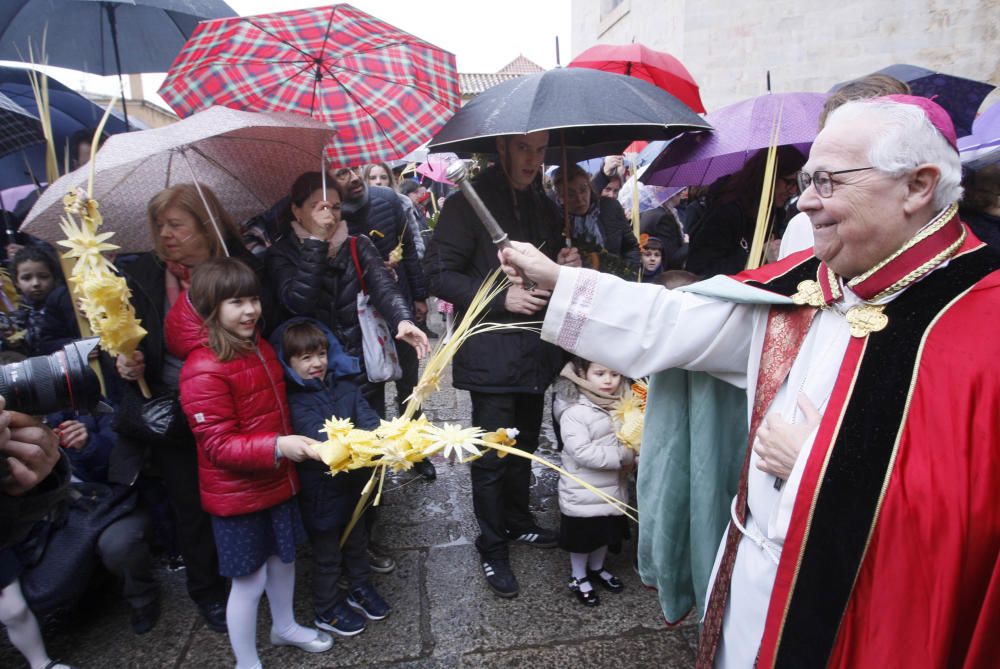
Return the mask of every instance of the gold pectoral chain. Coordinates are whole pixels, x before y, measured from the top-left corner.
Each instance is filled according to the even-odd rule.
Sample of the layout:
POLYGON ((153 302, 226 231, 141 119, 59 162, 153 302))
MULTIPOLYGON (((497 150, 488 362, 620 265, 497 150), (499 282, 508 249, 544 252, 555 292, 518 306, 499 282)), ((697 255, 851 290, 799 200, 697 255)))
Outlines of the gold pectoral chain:
MULTIPOLYGON (((916 268, 868 301, 850 307, 845 315, 850 327, 851 336, 861 338, 882 330, 888 325, 888 317, 884 314, 885 304, 875 304, 899 292, 928 273, 957 252, 965 242, 967 235, 964 227, 958 239, 933 257, 916 268)), ((881 268, 915 243, 940 229, 955 214, 956 206, 952 205, 944 210, 937 220, 924 231, 892 256, 864 274, 850 281, 848 285, 853 286, 870 277, 876 270, 881 268)), ((799 283, 796 292, 792 297, 793 304, 802 306, 806 305, 821 309, 825 309, 832 305, 826 303, 819 281, 807 280, 799 283)), ((834 301, 841 297, 836 276, 830 271, 830 285, 834 293, 834 301)))

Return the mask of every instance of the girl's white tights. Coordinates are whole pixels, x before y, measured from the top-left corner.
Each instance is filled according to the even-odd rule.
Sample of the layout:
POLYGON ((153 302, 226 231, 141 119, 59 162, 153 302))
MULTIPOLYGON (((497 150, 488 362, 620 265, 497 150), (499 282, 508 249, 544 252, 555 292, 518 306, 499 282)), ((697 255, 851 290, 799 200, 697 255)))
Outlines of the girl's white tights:
POLYGON ((294 578, 294 564, 285 564, 276 556, 271 556, 259 570, 247 576, 233 578, 227 605, 227 624, 230 640, 237 662, 237 669, 251 669, 260 665, 256 644, 257 613, 261 596, 266 590, 272 618, 272 632, 286 640, 296 642, 307 642, 316 637, 316 631, 299 625, 295 622, 293 610, 294 578))
MULTIPOLYGON (((607 553, 607 546, 603 546, 589 553, 570 553, 572 573, 573 577, 579 580, 587 578, 588 574, 588 570, 598 572, 603 570, 604 561, 607 553)), ((592 584, 586 583, 580 587, 582 592, 588 592, 593 588, 592 584)))
POLYGON ((20 651, 32 669, 39 669, 46 666, 51 661, 47 653, 36 618, 28 606, 21 591, 18 579, 14 581, 0 592, 0 621, 7 629, 7 633, 12 645, 20 651))

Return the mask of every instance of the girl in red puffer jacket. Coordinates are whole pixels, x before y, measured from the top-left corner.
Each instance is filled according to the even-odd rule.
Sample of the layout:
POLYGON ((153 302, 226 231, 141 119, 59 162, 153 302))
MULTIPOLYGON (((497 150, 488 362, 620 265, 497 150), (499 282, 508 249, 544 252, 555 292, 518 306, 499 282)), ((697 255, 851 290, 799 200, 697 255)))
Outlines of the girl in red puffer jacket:
POLYGON ((178 299, 166 318, 167 345, 171 353, 185 361, 180 378, 180 401, 197 441, 202 505, 211 516, 221 575, 233 578, 226 611, 228 631, 239 669, 261 666, 256 647, 256 618, 261 595, 266 589, 273 621, 270 638, 274 645, 292 645, 310 652, 323 652, 333 645, 327 633, 297 625, 293 613, 294 566, 296 547, 305 537, 295 495, 299 487, 295 469, 290 463, 318 457, 309 438, 292 434, 281 365, 267 341, 257 336, 256 325, 260 315, 260 287, 254 272, 240 260, 223 258, 202 262, 193 273, 189 294, 178 299))

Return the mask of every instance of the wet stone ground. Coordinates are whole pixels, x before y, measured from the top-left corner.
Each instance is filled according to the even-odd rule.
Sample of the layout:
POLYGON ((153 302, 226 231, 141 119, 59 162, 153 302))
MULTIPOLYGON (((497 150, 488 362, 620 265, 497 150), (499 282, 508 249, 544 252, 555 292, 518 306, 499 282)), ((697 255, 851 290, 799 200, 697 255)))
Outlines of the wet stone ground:
MULTIPOLYGON (((655 594, 642 586, 632 568, 632 544, 606 563, 627 585, 620 595, 605 594, 597 608, 585 608, 565 589, 569 574, 568 556, 558 549, 542 550, 515 544, 511 550, 512 564, 522 592, 515 600, 498 599, 485 585, 473 543, 479 531, 472 512, 468 466, 434 459, 439 478, 431 483, 408 473, 387 478, 375 541, 398 561, 394 573, 374 576, 374 584, 394 609, 386 620, 370 623, 365 633, 349 639, 338 638, 331 651, 313 656, 290 647, 271 648, 266 635, 271 621, 265 603, 261 605, 257 640, 264 668, 295 667, 434 669, 501 668, 561 669, 565 667, 631 669, 693 667, 696 627, 689 622, 669 630, 663 622, 655 594)), ((206 629, 185 590, 183 573, 159 569, 164 613, 154 631, 137 638, 129 628, 129 611, 111 582, 82 605, 81 615, 70 625, 45 632, 50 655, 82 667, 232 667, 234 661, 227 637, 206 629)), ((537 464, 531 502, 542 526, 558 526, 557 475, 537 464)), ((449 379, 442 391, 431 398, 424 409, 432 420, 470 423, 471 409, 467 392, 452 390, 449 379)), ((297 564, 296 614, 301 623, 312 621, 310 588, 311 551, 303 545, 297 564)), ((0 642, 0 668, 27 666, 5 639, 0 642)), ((552 449, 551 425, 546 422, 540 455, 557 463, 560 455, 552 449)))

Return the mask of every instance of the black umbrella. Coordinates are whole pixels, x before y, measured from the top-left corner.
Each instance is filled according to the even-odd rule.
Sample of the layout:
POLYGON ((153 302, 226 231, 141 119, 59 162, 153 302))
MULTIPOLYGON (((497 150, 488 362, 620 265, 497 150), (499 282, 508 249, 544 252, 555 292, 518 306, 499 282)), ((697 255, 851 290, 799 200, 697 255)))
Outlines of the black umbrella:
MULTIPOLYGON (((872 73, 890 76, 909 85, 911 92, 915 95, 932 99, 948 112, 955 126, 956 132, 959 137, 971 134, 973 121, 985 97, 996 87, 988 83, 934 71, 922 67, 906 64, 894 64, 872 73)), ((835 85, 829 92, 834 92, 850 82, 842 82, 835 85)))
MULTIPOLYGON (((44 141, 44 135, 40 121, 5 95, 0 94, 0 155, 5 155, 19 150, 26 146, 44 141)), ((0 196, 0 207, 5 228, 10 236, 11 225, 7 207, 0 196)))
POLYGON ((559 161, 562 145, 573 160, 620 153, 633 140, 664 140, 690 130, 710 130, 711 126, 673 96, 650 83, 628 76, 581 68, 562 69, 558 68, 503 83, 487 90, 458 111, 428 145, 431 150, 464 153, 496 153, 495 139, 500 136, 517 135, 544 130, 554 131, 549 144, 555 147, 552 162, 559 161))
POLYGON ((39 119, 32 115, 5 95, 0 94, 0 155, 4 155, 18 150, 28 145, 44 141, 44 137, 39 119))
POLYGON ((199 21, 207 19, 235 16, 235 12, 222 0, 4 0, 0 5, 0 60, 27 61, 29 41, 36 61, 87 72, 100 75, 118 75, 124 100, 124 88, 120 76, 125 73, 166 72, 199 21), (43 32, 45 36, 44 55, 42 51, 43 32))
MULTIPOLYGON (((69 144, 71 136, 78 131, 85 130, 92 134, 104 115, 103 108, 49 76, 47 80, 49 114, 57 159, 61 165, 63 153, 69 144)), ((26 147, 17 155, 8 155, 0 159, 0 189, 27 183, 26 168, 36 175, 45 175, 45 144, 26 147)), ((29 77, 32 70, 14 67, 0 67, 0 91, 31 114, 39 116, 38 108, 29 77)), ((113 110, 104 128, 105 136, 127 131, 127 127, 117 111, 113 110)), ((133 118, 131 122, 132 129, 146 129, 145 125, 133 118)))

